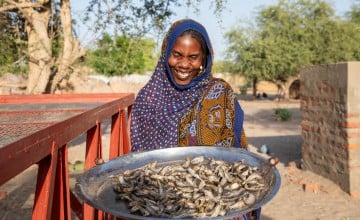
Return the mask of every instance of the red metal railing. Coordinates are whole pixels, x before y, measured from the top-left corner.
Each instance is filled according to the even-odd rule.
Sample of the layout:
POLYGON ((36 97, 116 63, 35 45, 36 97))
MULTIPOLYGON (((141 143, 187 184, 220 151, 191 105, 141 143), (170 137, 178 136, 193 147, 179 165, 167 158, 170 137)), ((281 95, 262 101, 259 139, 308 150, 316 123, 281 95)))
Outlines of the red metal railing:
POLYGON ((18 95, 0 96, 0 186, 34 164, 38 164, 38 174, 32 215, 32 219, 71 219, 71 210, 81 219, 111 219, 112 217, 87 205, 80 202, 70 189, 68 163, 68 143, 86 132, 85 170, 95 166, 97 160, 102 159, 101 125, 104 120, 111 119, 111 130, 109 148, 109 159, 125 154, 130 151, 127 130, 127 121, 135 98, 134 94, 126 93, 122 94, 79 94, 57 95, 18 95), (18 129, 24 127, 28 129, 18 129), (46 114, 47 118, 43 119, 46 114))

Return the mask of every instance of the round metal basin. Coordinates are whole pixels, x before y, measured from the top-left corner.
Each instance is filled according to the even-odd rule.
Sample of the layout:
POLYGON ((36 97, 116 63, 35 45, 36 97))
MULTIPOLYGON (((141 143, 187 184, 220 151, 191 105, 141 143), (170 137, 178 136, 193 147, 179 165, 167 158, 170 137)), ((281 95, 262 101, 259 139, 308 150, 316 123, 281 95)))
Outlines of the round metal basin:
POLYGON ((207 218, 205 219, 227 219, 236 217, 263 206, 273 198, 280 188, 281 180, 279 173, 276 167, 270 166, 268 160, 254 153, 241 149, 233 148, 198 146, 190 147, 179 147, 153 150, 136 153, 131 153, 114 159, 86 171, 78 178, 75 189, 76 193, 81 200, 94 207, 105 212, 117 217, 128 219, 141 219, 145 220, 152 219, 163 219, 165 218, 148 217, 132 214, 129 209, 126 203, 121 201, 116 200, 116 194, 113 189, 113 183, 109 177, 123 172, 129 170, 141 167, 156 160, 158 164, 165 163, 167 164, 183 160, 187 157, 205 156, 206 157, 232 162, 238 161, 244 159, 246 164, 258 167, 264 175, 266 184, 266 189, 257 202, 243 210, 236 210, 228 212, 226 216, 207 218))

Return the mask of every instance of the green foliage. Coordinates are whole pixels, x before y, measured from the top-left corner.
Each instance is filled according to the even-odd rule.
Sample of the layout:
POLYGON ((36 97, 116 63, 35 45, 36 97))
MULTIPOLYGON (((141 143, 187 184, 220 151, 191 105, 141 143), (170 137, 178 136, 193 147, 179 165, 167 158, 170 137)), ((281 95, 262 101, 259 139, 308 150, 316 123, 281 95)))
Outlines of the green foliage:
POLYGON ((6 37, 0 36, 0 66, 6 65, 6 64, 15 62, 18 57, 16 44, 14 40, 10 37, 6 37))
POLYGON ((1 75, 7 72, 12 73, 23 73, 27 71, 27 62, 25 59, 21 59, 22 50, 23 46, 21 44, 17 44, 15 40, 10 36, 4 36, 0 35, 0 75, 1 75))
POLYGON ((213 63, 212 69, 212 73, 227 73, 231 72, 230 68, 231 64, 229 61, 217 61, 213 63))
POLYGON ((334 15, 334 11, 325 1, 317 0, 302 0, 290 1, 280 0, 277 5, 267 7, 260 10, 256 18, 256 25, 247 27, 238 27, 231 30, 225 35, 229 43, 227 51, 227 57, 233 64, 231 68, 233 73, 240 72, 250 81, 252 80, 285 81, 290 77, 297 75, 300 68, 313 65, 355 60, 359 60, 360 47, 359 43, 360 37, 360 33, 357 26, 352 22, 342 20, 334 15))
POLYGON ((276 108, 274 111, 274 115, 276 119, 276 120, 281 121, 287 121, 291 119, 292 117, 292 112, 290 110, 282 108, 276 108))
POLYGON ((242 85, 244 86, 240 86, 239 90, 240 88, 240 94, 245 95, 247 94, 248 86, 246 85, 242 85))
POLYGON ((17 31, 19 31, 23 29, 21 24, 16 25, 14 19, 19 22, 21 22, 19 18, 16 18, 13 14, 9 13, 0 13, 0 75, 1 75, 7 72, 14 73, 20 73, 26 71, 26 67, 27 61, 23 58, 24 56, 23 50, 25 50, 27 46, 26 41, 23 40, 24 32, 18 32, 14 31, 17 26, 17 31))
POLYGON ((239 85, 239 88, 240 94, 245 95, 247 94, 249 88, 251 88, 251 82, 250 82, 246 80, 240 87, 239 85))
POLYGON ((354 6, 353 4, 350 11, 346 13, 347 18, 351 21, 355 23, 360 24, 360 4, 356 5, 355 3, 354 6))
POLYGON ((129 38, 125 36, 118 36, 114 38, 107 34, 106 34, 97 42, 97 49, 92 50, 88 53, 87 57, 87 61, 90 66, 94 68, 98 73, 109 76, 122 75, 134 73, 144 73, 144 71, 154 68, 153 57, 153 51, 156 44, 151 40, 138 39, 134 38, 129 38))

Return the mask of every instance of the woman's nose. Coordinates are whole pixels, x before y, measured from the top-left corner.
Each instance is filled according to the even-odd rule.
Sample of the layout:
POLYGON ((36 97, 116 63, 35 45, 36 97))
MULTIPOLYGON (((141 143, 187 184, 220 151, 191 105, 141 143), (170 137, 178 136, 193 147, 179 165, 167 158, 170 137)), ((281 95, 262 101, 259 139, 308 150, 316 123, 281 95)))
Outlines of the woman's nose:
POLYGON ((188 68, 190 66, 190 62, 186 59, 185 59, 181 61, 179 66, 183 68, 188 68))

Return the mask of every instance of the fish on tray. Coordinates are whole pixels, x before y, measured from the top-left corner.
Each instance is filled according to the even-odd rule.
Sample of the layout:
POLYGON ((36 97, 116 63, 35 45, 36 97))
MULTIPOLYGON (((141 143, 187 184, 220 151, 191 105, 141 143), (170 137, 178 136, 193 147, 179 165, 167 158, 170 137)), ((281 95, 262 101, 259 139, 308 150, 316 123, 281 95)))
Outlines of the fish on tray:
POLYGON ((156 160, 141 167, 131 170, 127 170, 119 174, 110 176, 113 182, 113 188, 117 195, 118 200, 125 201, 128 205, 131 213, 146 216, 170 218, 198 218, 224 216, 231 210, 242 210, 256 203, 266 191, 267 187, 262 172, 257 167, 248 165, 242 160, 234 162, 228 162, 202 156, 198 156, 193 158, 187 157, 186 159, 174 162, 162 164, 158 164, 156 160))

